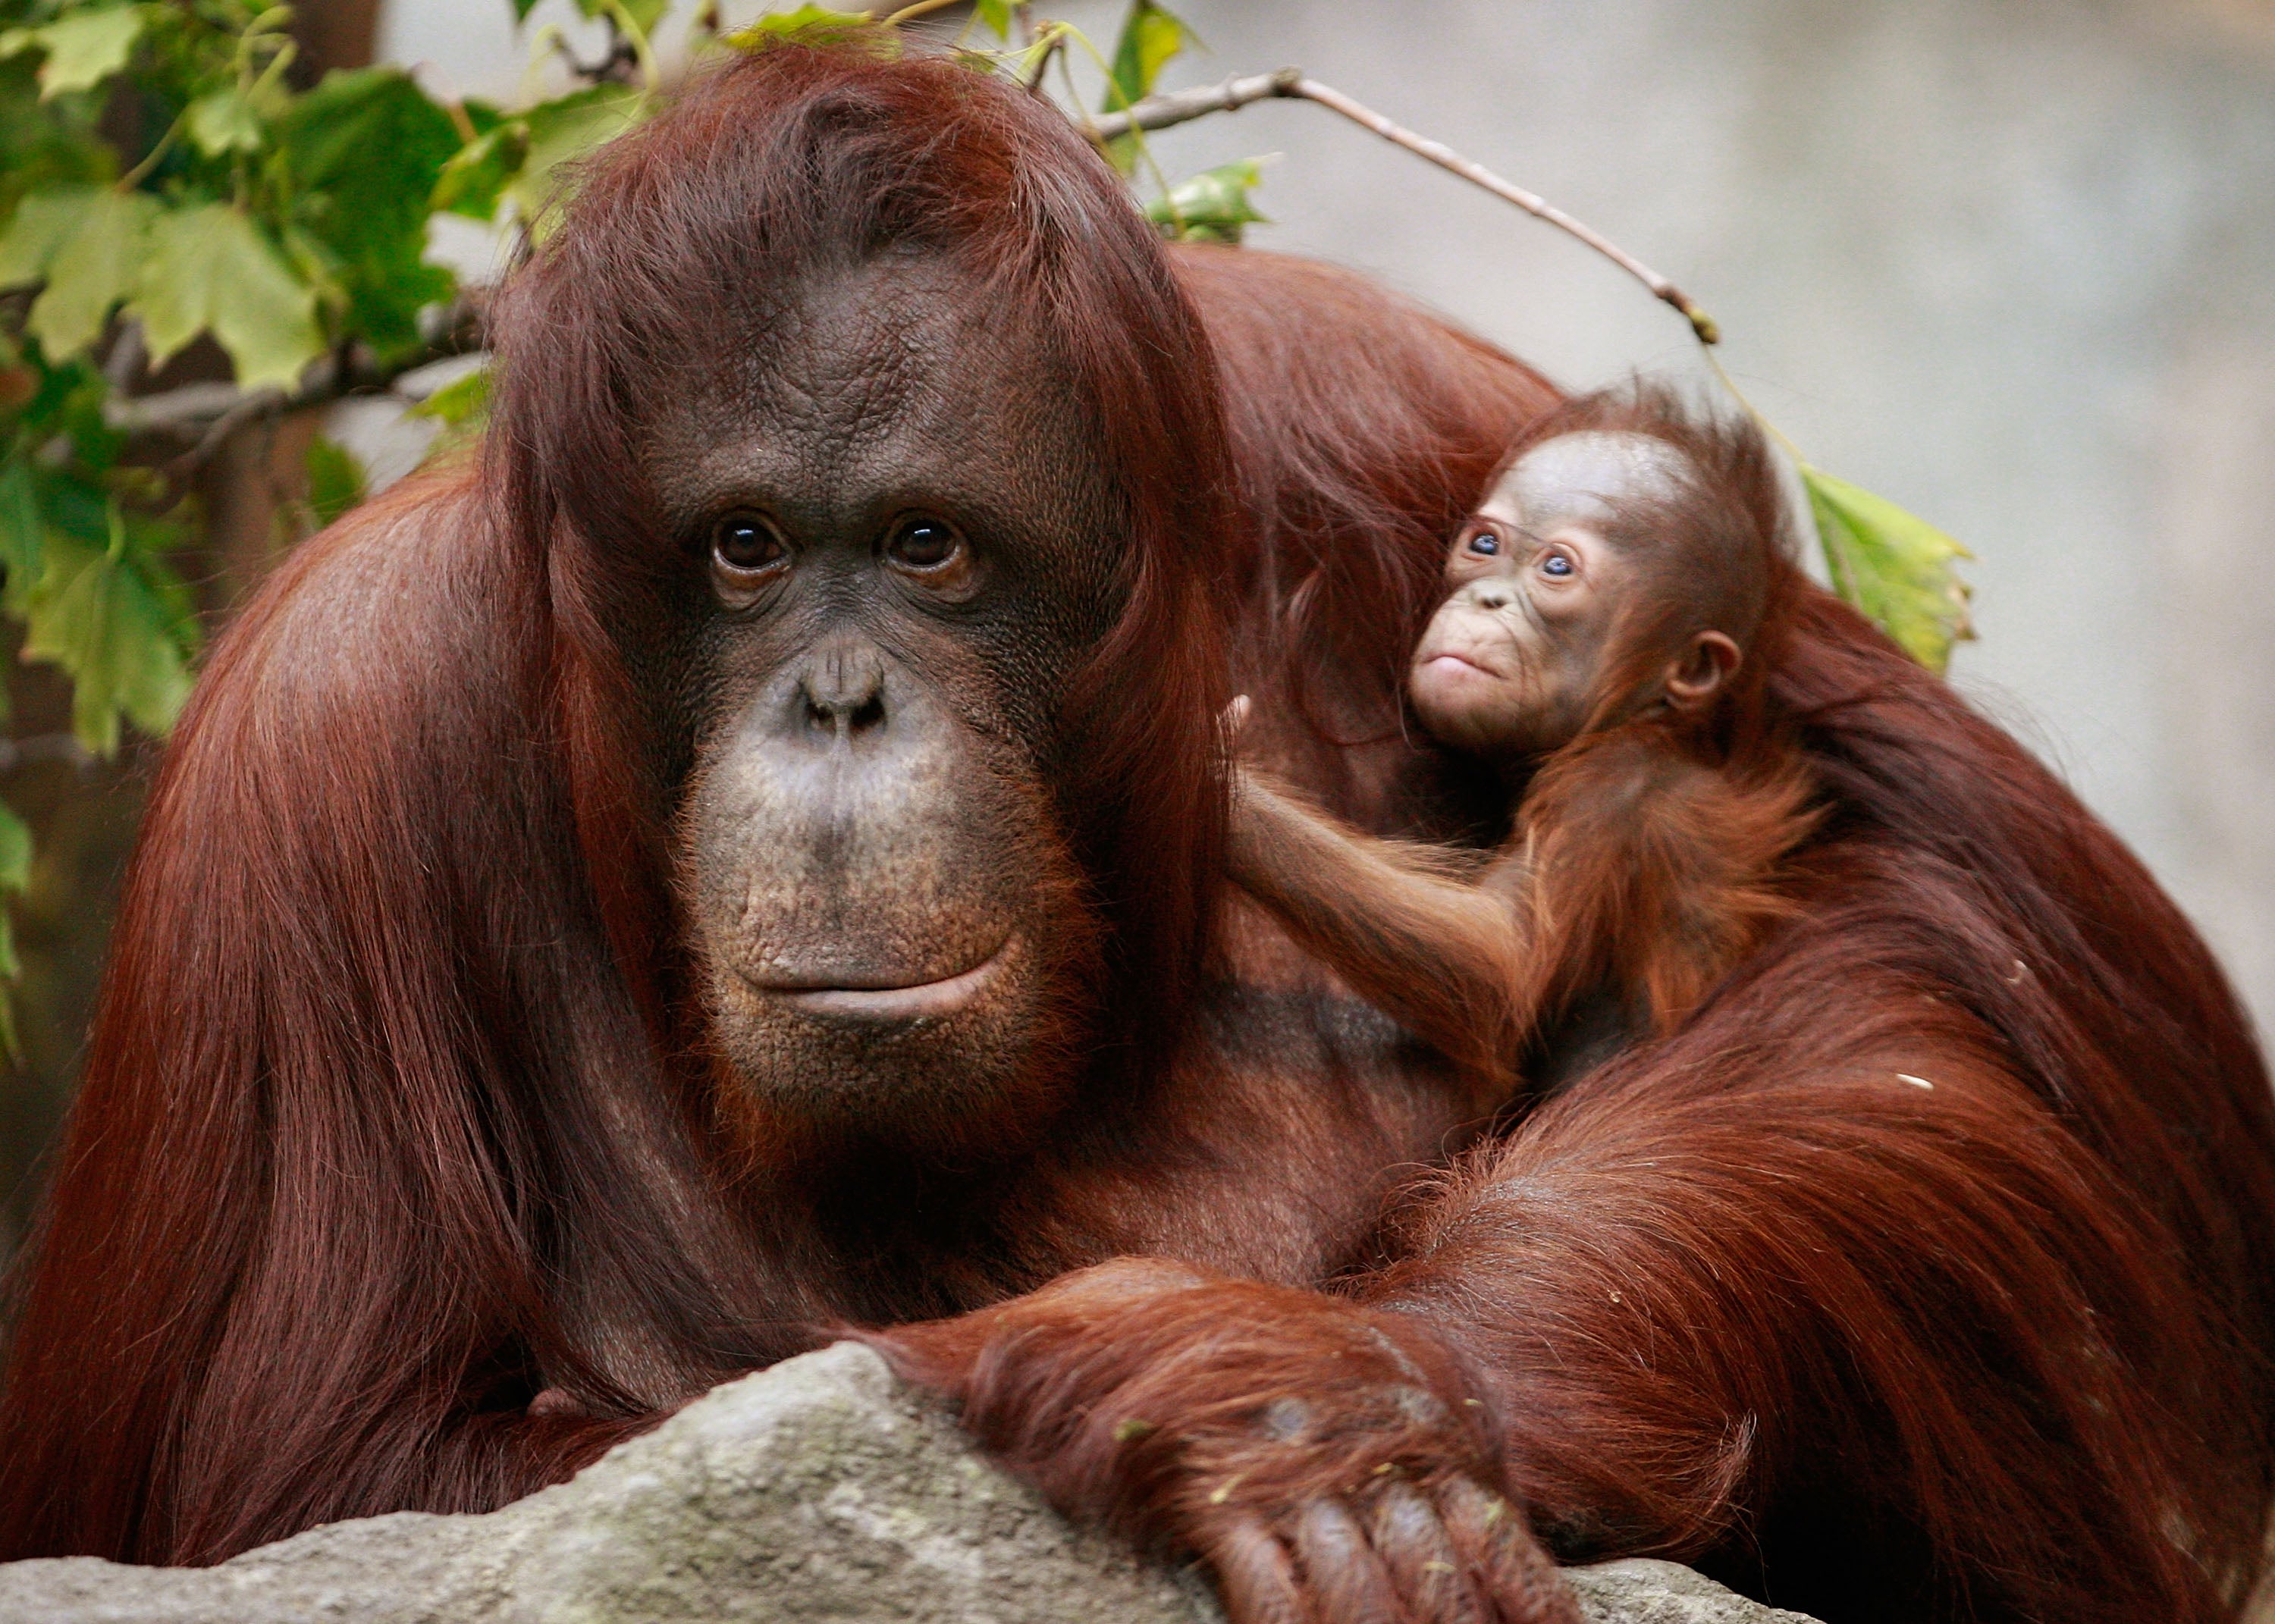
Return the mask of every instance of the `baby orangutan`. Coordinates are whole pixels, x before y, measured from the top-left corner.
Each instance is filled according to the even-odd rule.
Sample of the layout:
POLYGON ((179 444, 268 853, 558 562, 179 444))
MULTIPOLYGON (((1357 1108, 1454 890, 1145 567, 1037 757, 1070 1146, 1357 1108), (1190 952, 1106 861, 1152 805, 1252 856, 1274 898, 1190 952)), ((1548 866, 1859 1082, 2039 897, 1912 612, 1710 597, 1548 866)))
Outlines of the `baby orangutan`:
POLYGON ((1498 768, 1518 795, 1509 838, 1480 873, 1466 853, 1359 835, 1291 798, 1247 767, 1237 771, 1231 877, 1357 993, 1455 1061, 1493 1104, 1507 1098, 1523 1043, 1543 1023, 1592 993, 1615 997, 1628 1031, 1669 1031, 1786 911, 1777 884, 1780 863, 1813 828, 1812 783, 1800 756, 1765 722, 1760 641, 1781 623, 1783 513, 1771 457, 1752 424, 1693 419, 1670 392, 1644 386, 1573 401, 1530 432, 1449 548, 1444 598, 1416 647, 1407 683, 1413 712, 1433 738, 1498 768))

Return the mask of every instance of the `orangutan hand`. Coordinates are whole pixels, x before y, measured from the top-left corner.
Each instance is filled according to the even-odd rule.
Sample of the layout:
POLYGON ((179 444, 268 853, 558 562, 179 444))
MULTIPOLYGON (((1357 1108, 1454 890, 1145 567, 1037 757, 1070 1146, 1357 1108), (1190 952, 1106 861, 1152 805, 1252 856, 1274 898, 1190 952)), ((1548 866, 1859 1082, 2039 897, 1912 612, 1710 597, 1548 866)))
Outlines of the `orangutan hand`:
POLYGON ((1520 1514, 1505 1499, 1495 1416, 1453 1356, 1417 1322, 1307 1291, 1212 1277, 1158 1259, 1120 1259, 1067 1276, 1039 1291, 970 1315, 879 1332, 870 1339, 910 1378, 952 1394, 980 1442, 1072 1514, 1106 1520, 1159 1548, 1198 1553, 1212 1566, 1235 1624, 1578 1624, 1577 1607, 1520 1514))

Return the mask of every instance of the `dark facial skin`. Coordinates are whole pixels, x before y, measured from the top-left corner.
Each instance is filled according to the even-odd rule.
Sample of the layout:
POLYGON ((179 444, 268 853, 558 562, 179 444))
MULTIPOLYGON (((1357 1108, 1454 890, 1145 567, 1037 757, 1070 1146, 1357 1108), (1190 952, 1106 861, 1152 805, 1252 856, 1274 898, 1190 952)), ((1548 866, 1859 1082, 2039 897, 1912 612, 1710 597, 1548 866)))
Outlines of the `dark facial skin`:
MULTIPOLYGON (((1670 559, 1648 546, 1616 543, 1607 534, 1624 506, 1676 495, 1681 455, 1663 442, 1644 434, 1590 431, 1558 436, 1530 449, 1503 473, 1450 548, 1445 575, 1448 593, 1417 644, 1409 676, 1410 697, 1423 725, 1441 743, 1490 759, 1515 763, 1559 749, 1582 734, 1602 702, 1619 610, 1637 594, 1682 590, 1670 559)), ((1670 651, 1664 671, 1621 708, 1625 714, 1657 701, 1683 712, 1707 706, 1739 662, 1739 646, 1720 631, 1701 629, 1670 651)))
POLYGON ((651 434, 650 466, 685 560, 691 669, 673 679, 688 708, 693 766, 679 804, 679 874, 717 1050, 735 1084, 778 1121, 945 1142, 1030 1114, 1079 994, 1092 929, 1047 786, 1067 677, 1118 610, 1121 533, 1096 446, 1048 356, 978 319, 994 302, 941 264, 898 255, 816 283, 775 321, 750 371, 706 391, 651 434))

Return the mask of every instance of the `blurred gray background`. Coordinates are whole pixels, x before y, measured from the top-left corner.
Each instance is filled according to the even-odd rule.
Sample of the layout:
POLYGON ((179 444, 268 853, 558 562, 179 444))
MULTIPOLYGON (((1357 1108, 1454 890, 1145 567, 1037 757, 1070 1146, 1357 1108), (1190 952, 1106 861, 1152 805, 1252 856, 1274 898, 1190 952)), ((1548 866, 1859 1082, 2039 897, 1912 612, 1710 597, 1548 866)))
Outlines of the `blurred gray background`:
MULTIPOLYGON (((1953 672, 1962 689, 2048 758, 2150 864, 2213 941, 2268 1031, 2275 1028, 2275 0, 1183 0, 1206 49, 1170 65, 1165 88, 1292 64, 1550 198, 1675 279, 1723 321, 1726 361, 1754 400, 1820 465, 1915 510, 1971 547, 1979 642, 1961 648, 1953 672)), ((1681 320, 1574 242, 1313 106, 1267 102, 1157 136, 1154 152, 1173 178, 1234 158, 1275 153, 1250 242, 1362 267, 1467 322, 1575 386, 1698 365, 1681 320)), ((455 90, 511 96, 531 70, 503 0, 384 0, 378 51, 455 90)), ((1120 0, 1042 1, 1109 51, 1120 0)), ((544 0, 527 26, 577 24, 570 0, 544 0)))

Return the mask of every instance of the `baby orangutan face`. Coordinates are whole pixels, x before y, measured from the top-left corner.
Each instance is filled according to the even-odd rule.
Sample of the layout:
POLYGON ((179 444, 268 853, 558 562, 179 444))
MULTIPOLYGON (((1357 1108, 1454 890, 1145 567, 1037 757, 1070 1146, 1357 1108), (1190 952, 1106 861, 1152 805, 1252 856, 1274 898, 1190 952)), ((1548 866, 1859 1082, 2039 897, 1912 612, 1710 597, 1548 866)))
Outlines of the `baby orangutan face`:
MULTIPOLYGON (((1681 549, 1652 537, 1636 537, 1620 520, 1640 506, 1660 508, 1682 497, 1682 454, 1653 434, 1588 430, 1558 436, 1529 449, 1508 469, 1453 542, 1447 565, 1447 595, 1417 646, 1408 683, 1414 709, 1432 736, 1455 748, 1497 759, 1523 759, 1557 750, 1580 736, 1604 706, 1606 678, 1621 664, 1621 627, 1651 623, 1644 595, 1681 593, 1681 549)), ((1678 710, 1705 707, 1739 661, 1738 645, 1719 631, 1689 631, 1619 713, 1623 715, 1659 699, 1678 710)))

